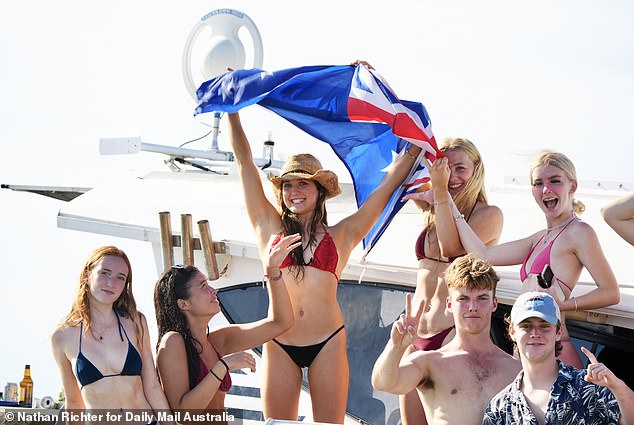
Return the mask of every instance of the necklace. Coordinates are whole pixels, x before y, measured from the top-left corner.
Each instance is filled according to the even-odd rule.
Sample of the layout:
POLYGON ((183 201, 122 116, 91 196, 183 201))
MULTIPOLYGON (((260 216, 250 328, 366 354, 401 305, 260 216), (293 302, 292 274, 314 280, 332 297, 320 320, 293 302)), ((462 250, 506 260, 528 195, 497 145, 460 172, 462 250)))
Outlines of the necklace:
POLYGON ((562 227, 572 221, 575 217, 574 214, 571 218, 560 224, 550 228, 547 228, 546 231, 547 234, 552 231, 562 227))
MULTIPOLYGON (((571 218, 560 224, 556 226, 549 228, 547 228, 545 233, 541 240, 541 244, 545 245, 549 242, 548 241, 549 236, 553 230, 556 230, 565 226, 577 217, 574 216, 574 214, 571 218)), ((556 235, 555 238, 557 237, 556 235)))
POLYGON ((94 337, 100 341, 102 341, 105 334, 112 326, 116 318, 116 315, 115 318, 111 319, 110 323, 101 330, 101 335, 97 337, 97 336, 94 331, 94 327, 92 325, 91 328, 92 332, 94 337))

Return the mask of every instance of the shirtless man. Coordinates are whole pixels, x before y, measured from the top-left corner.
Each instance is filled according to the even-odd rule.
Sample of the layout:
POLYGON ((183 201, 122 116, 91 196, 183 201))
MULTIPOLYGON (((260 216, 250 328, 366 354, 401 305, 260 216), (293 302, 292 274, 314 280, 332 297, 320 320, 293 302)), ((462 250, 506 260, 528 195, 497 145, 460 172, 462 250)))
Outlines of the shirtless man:
POLYGON ((496 309, 495 287, 499 279, 490 265, 471 253, 454 261, 446 270, 445 277, 449 291, 447 306, 453 315, 456 327, 456 337, 450 342, 436 351, 417 351, 402 357, 406 350, 416 336, 416 326, 425 307, 423 303, 413 314, 411 302, 411 293, 407 295, 405 314, 393 324, 390 340, 375 364, 372 377, 374 389, 397 394, 404 394, 416 388, 426 413, 428 424, 480 424, 486 407, 493 396, 512 381, 521 368, 520 362, 493 344, 490 335, 490 322, 492 314, 496 309))

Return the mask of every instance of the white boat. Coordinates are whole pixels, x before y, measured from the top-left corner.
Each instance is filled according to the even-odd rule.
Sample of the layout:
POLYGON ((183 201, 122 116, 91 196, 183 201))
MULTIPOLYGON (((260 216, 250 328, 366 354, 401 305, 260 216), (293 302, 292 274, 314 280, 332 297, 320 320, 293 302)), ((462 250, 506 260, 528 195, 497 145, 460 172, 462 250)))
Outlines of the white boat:
MULTIPOLYGON (((217 252, 215 256, 220 277, 212 284, 218 288, 224 315, 218 322, 250 322, 265 316, 268 303, 266 292, 261 287, 262 269, 253 233, 244 208, 240 183, 231 163, 216 163, 207 165, 222 173, 207 172, 194 168, 177 171, 132 172, 117 176, 104 184, 89 190, 68 188, 19 188, 34 191, 74 192, 79 195, 63 205, 57 216, 57 224, 61 228, 147 242, 154 255, 157 276, 162 271, 166 252, 173 252, 175 264, 184 262, 182 227, 193 236, 193 262, 203 270, 207 270, 207 260, 202 249, 200 230, 190 223, 206 220, 217 252), (167 251, 160 223, 162 212, 169 212, 172 248, 167 251)), ((397 397, 373 389, 369 380, 373 363, 387 341, 391 325, 403 309, 404 293, 413 291, 416 279, 416 266, 413 253, 414 242, 421 229, 422 217, 412 204, 400 211, 382 238, 364 261, 360 246, 353 254, 341 277, 338 295, 345 319, 351 370, 347 421, 377 424, 396 424, 400 421, 397 397)), ((604 250, 613 265, 621 290, 621 301, 618 305, 587 312, 579 312, 567 323, 574 343, 588 346, 633 386, 632 372, 620 366, 634 353, 634 276, 627 266, 632 247, 610 232, 596 213, 583 218, 600 231, 604 250)), ((504 184, 489 187, 491 202, 501 207, 507 218, 502 240, 507 240, 526 233, 525 228, 540 228, 542 218, 528 193, 530 189, 519 177, 509 177, 504 184)), ((230 412, 248 421, 264 421, 259 400, 259 377, 255 374, 238 374, 233 375, 236 384, 226 401, 230 412)), ((496 293, 502 304, 495 316, 492 336, 500 345, 506 346, 502 318, 509 310, 521 287, 517 267, 498 268, 501 279, 496 293)), ((343 194, 328 201, 329 220, 332 224, 356 210, 351 184, 342 184, 343 194)), ((599 211, 598 207, 618 195, 619 190, 593 189, 578 191, 590 211, 599 211)), ((311 420, 309 395, 305 388, 299 420, 311 420)), ((589 277, 583 277, 573 292, 578 296, 596 286, 589 277)), ((271 187, 262 173, 264 187, 271 187)))

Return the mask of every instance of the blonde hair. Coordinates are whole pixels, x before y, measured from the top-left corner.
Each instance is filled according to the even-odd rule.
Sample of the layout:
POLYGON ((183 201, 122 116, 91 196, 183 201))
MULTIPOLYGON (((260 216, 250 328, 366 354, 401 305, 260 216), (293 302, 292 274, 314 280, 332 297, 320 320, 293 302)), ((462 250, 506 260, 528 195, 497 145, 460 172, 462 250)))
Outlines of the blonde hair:
POLYGON ((456 290, 464 288, 468 290, 492 290, 494 295, 499 278, 495 270, 488 262, 483 260, 471 253, 470 253, 453 261, 446 270, 444 275, 444 279, 449 290, 456 290))
MULTIPOLYGON (((531 185, 533 185, 533 171, 540 166, 553 166, 561 170, 568 179, 572 182, 576 182, 577 180, 576 170, 572 161, 565 154, 554 151, 542 151, 533 163, 530 169, 529 176, 531 185)), ((572 200, 573 212, 577 214, 582 214, 585 210, 585 205, 573 196, 572 200)))
MULTIPOLYGON (((463 188, 456 194, 454 201, 458 209, 462 214, 467 215, 477 202, 488 203, 488 199, 485 190, 484 182, 485 178, 485 173, 484 166, 481 155, 475 145, 467 139, 463 138, 444 138, 439 148, 441 152, 454 151, 460 151, 465 152, 474 165, 473 175, 465 184, 463 188)), ((433 206, 430 205, 426 220, 427 227, 430 228, 435 224, 435 215, 433 206)))
POLYGON ((132 291, 132 270, 130 262, 125 252, 114 246, 103 246, 96 249, 90 254, 83 267, 79 276, 77 291, 72 305, 71 310, 62 323, 63 326, 74 327, 83 323, 85 332, 91 328, 90 300, 90 288, 89 277, 96 264, 104 258, 110 256, 122 258, 128 268, 128 272, 124 286, 124 290, 119 297, 114 303, 113 307, 117 313, 131 319, 135 325, 137 337, 137 343, 141 348, 143 339, 143 332, 132 291))

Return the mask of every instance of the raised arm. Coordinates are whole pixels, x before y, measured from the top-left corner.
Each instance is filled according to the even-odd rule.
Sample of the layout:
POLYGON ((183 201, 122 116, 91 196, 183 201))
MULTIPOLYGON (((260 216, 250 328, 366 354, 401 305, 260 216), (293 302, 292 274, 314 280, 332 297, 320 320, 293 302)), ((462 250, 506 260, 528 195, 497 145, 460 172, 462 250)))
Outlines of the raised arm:
POLYGON ((460 237, 461 243, 467 252, 473 253, 483 260, 488 261, 491 265, 498 266, 512 265, 521 264, 531 248, 534 234, 526 238, 488 247, 484 244, 466 221, 462 213, 461 214, 450 196, 447 203, 451 209, 451 213, 460 237))
POLYGON ((432 164, 427 162, 428 167, 432 181, 433 196, 423 193, 417 193, 404 197, 404 199, 425 200, 434 204, 437 230, 441 251, 444 256, 454 256, 466 252, 472 253, 494 265, 513 265, 521 263, 532 246, 532 236, 527 238, 499 245, 496 244, 502 229, 503 219, 501 209, 490 206, 479 218, 473 217, 471 224, 467 223, 464 216, 458 209, 448 191, 448 184, 450 172, 446 158, 439 158, 432 164))
POLYGON ((280 220, 278 211, 267 199, 263 189, 260 176, 260 172, 253 161, 252 152, 247 138, 245 134, 241 123, 239 113, 228 114, 229 134, 232 147, 238 168, 243 190, 247 212, 251 223, 259 239, 261 245, 267 242, 271 234, 276 233, 280 227, 280 220))
POLYGON ((292 307, 284 281, 283 275, 279 267, 284 259, 292 250, 301 245, 301 234, 294 234, 282 238, 271 250, 269 254, 265 259, 265 273, 269 282, 268 287, 270 301, 268 314, 265 318, 255 322, 225 326, 213 331, 209 336, 222 354, 231 353, 254 348, 278 336, 294 325, 294 316, 292 307))
POLYGON ((339 250, 346 249, 350 251, 367 235, 379 218, 393 193, 397 188, 405 180, 412 168, 416 158, 421 151, 419 146, 411 145, 403 155, 390 165, 382 181, 358 210, 354 213, 340 221, 336 226, 344 236, 343 245, 338 244, 339 250))
POLYGON ((604 205, 601 210, 602 217, 611 228, 626 241, 632 245, 634 245, 634 193, 629 193, 604 205))
MULTIPOLYGON (((453 257, 465 254, 467 250, 462 245, 449 201, 450 195, 448 189, 450 174, 447 158, 439 158, 432 164, 425 158, 426 165, 430 174, 432 185, 432 191, 426 193, 421 191, 405 196, 404 200, 412 200, 418 203, 433 203, 435 216, 434 218, 441 254, 446 257, 453 257)), ((503 213, 498 207, 490 205, 483 205, 474 210, 469 220, 469 225, 479 239, 487 246, 496 245, 501 235, 503 224, 503 213)))
POLYGON ((416 331, 425 302, 420 305, 416 312, 412 314, 412 294, 406 294, 406 312, 393 324, 389 341, 381 354, 376 361, 372 373, 372 384, 375 389, 386 392, 397 394, 405 394, 415 389, 419 382, 429 376, 429 371, 425 363, 420 361, 416 362, 411 360, 418 352, 403 359, 403 355, 416 337, 416 331))
POLYGON ((589 363, 587 369, 587 373, 585 380, 592 383, 609 388, 615 396, 620 409, 621 416, 619 422, 622 425, 630 425, 634 424, 634 392, 629 388, 625 382, 620 379, 608 368, 603 364, 598 362, 594 354, 584 347, 581 347, 582 352, 589 358, 589 363))

